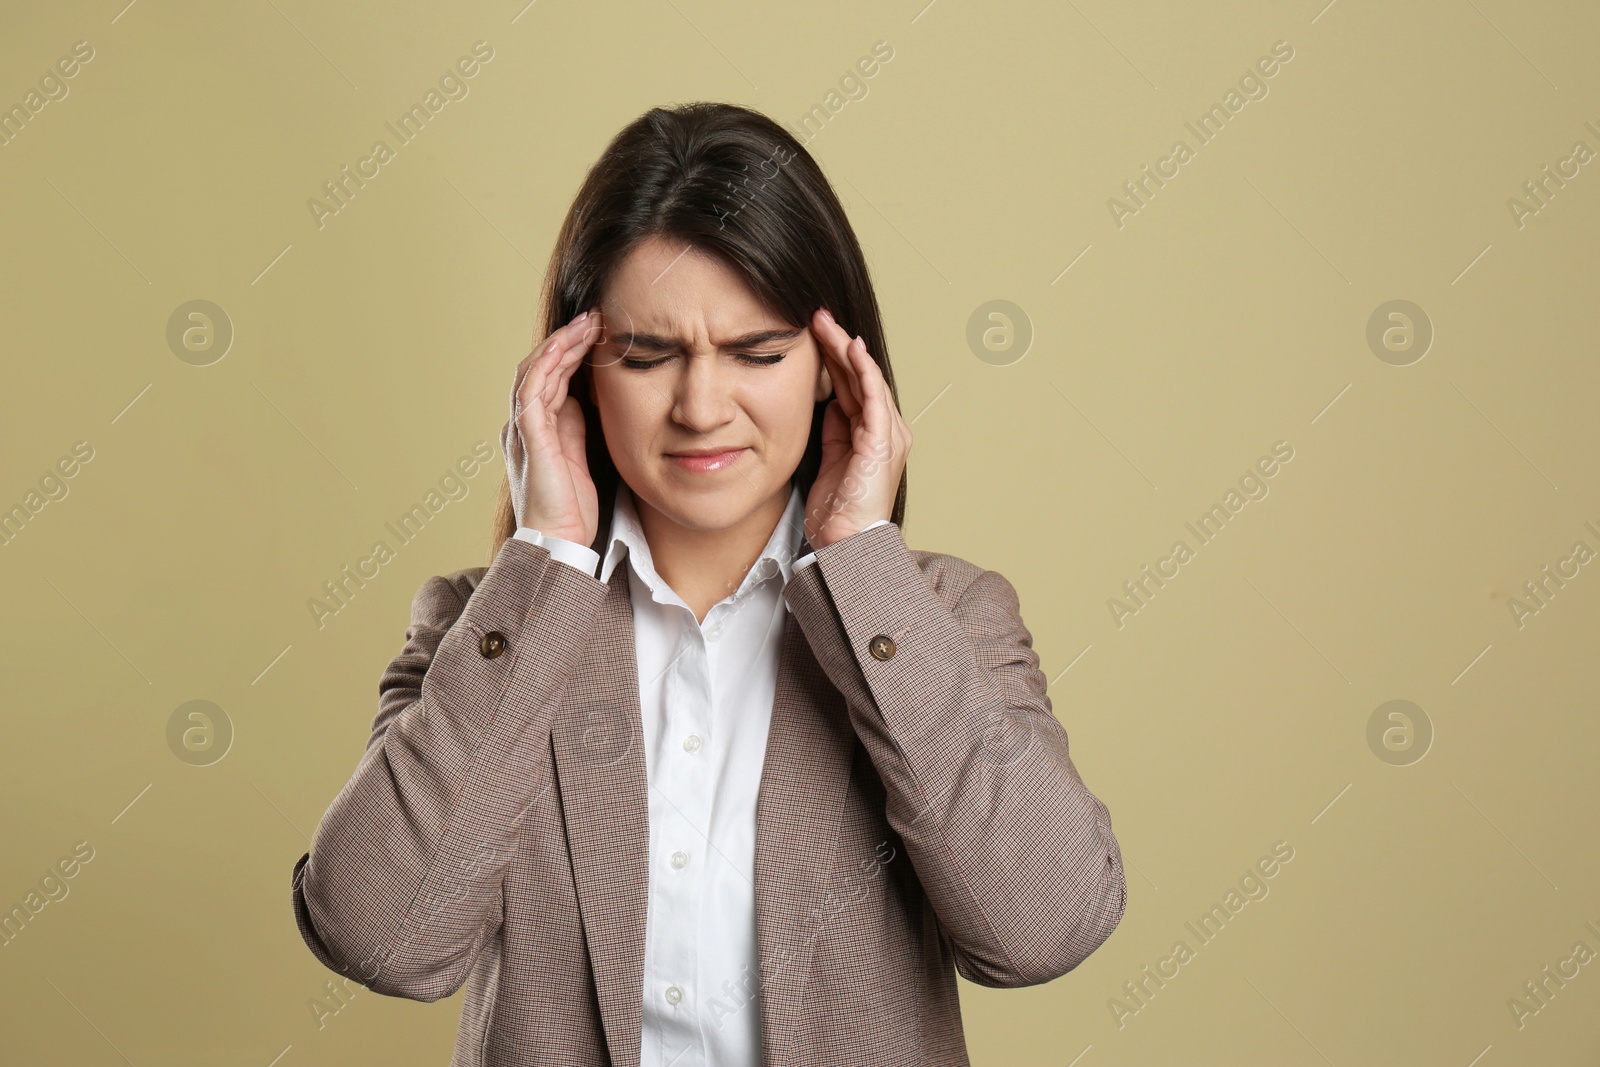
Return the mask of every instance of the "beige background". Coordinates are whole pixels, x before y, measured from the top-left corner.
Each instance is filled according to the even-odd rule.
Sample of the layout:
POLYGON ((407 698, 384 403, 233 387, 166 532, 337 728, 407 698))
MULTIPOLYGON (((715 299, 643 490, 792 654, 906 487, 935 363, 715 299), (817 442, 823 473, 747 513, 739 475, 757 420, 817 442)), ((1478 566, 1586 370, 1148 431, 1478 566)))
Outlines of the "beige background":
POLYGON ((1600 962, 1589 962, 1519 1027, 1507 1003, 1582 943, 1600 953, 1595 707, 1600 563, 1589 562, 1519 627, 1507 603, 1581 541, 1600 552, 1594 268, 1600 225, 1600 163, 1591 162, 1519 227, 1507 201, 1580 142, 1600 151, 1599 13, 1588 3, 1001 3, 738 5, 692 0, 622 4, 317 5, 304 0, 10 6, 0 38, 0 106, 16 104, 81 39, 95 54, 0 152, 5 334, 0 507, 18 505, 80 440, 94 455, 0 552, 2 908, 18 905, 80 840, 94 856, 0 953, 0 1058, 18 1064, 445 1064, 461 1000, 428 1006, 359 991, 318 1027, 326 973, 299 940, 288 903, 291 866, 365 747, 381 670, 401 644, 411 596, 425 577, 484 562, 510 373, 533 343, 534 296, 559 221, 583 173, 615 131, 648 106, 708 98, 748 103, 794 128, 813 105, 841 104, 809 144, 844 198, 873 266, 907 418, 915 417, 907 541, 996 568, 1015 580, 1081 774, 1109 806, 1128 867, 1130 907, 1114 937, 1072 975, 1026 991, 962 987, 972 1060, 985 1065, 1326 1064, 1594 1064, 1600 1054, 1600 962), (318 228, 307 205, 478 42, 495 56, 338 214, 318 228), (320 630, 309 603, 482 440, 496 458, 320 630), (168 317, 200 298, 223 308, 236 336, 223 359, 195 367, 168 348, 168 317), (168 746, 168 719, 191 699, 217 704, 234 731, 225 759, 194 767, 168 746), (1436 334, 1428 351, 1380 359, 1366 341, 1369 317, 1397 298, 1419 305, 1436 334), (1281 440, 1295 453, 1209 545, 1185 530, 1281 440), (1295 857, 1205 946, 1187 930, 1280 840, 1295 857), (1186 130, 1281 40, 1294 55, 1206 146, 1186 130), (1015 303, 1034 335, 1028 351, 980 359, 967 342, 969 320, 991 299, 1015 303), (1196 155, 1119 229, 1106 204, 1182 137, 1196 155), (1183 537, 1196 555, 1120 628, 1106 603, 1183 537), (1108 1003, 1182 939, 1194 957, 1119 1026, 1108 1003), (1367 739, 1376 708, 1411 700, 1434 735, 1394 754, 1367 739), (848 98, 839 82, 881 39, 894 56, 848 98))

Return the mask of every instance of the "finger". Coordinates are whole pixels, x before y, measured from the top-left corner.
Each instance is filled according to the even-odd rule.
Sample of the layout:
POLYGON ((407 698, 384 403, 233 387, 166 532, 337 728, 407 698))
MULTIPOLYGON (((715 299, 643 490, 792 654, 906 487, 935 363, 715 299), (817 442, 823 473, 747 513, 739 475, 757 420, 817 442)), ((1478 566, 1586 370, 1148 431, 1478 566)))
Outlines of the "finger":
POLYGON ((625 308, 617 308, 615 312, 617 329, 613 331, 611 318, 598 305, 593 309, 597 328, 588 336, 597 356, 592 364, 596 370, 616 365, 628 358, 633 349, 632 340, 624 347, 614 340, 618 334, 632 333, 633 321, 625 308), (602 346, 614 345, 601 362, 600 356, 602 346), (625 318, 627 323, 627 329, 622 329, 625 318))
POLYGON ((525 409, 542 398, 542 371, 549 355, 560 347, 559 343, 563 332, 568 327, 561 327, 537 345, 520 363, 516 393, 521 407, 525 409))
POLYGON ((532 379, 525 392, 525 403, 532 403, 534 398, 551 412, 560 401, 558 394, 589 347, 587 337, 589 321, 593 316, 586 312, 554 332, 535 357, 532 379))
POLYGON ((849 420, 844 414, 836 398, 827 405, 824 414, 824 423, 821 437, 825 450, 831 445, 842 446, 848 452, 850 444, 851 426, 849 420))
POLYGON ((563 409, 573 378, 589 352, 605 340, 603 321, 600 311, 592 307, 581 322, 577 336, 571 342, 555 372, 557 376, 557 386, 551 401, 552 410, 559 411, 563 409))
POLYGON ((541 398, 552 418, 560 411, 565 397, 567 383, 588 348, 584 341, 588 319, 586 315, 563 329, 565 334, 558 350, 547 358, 542 385, 541 398))
POLYGON ((597 305, 590 308, 582 330, 582 335, 586 344, 592 347, 605 341, 604 322, 600 307, 597 305))
POLYGON ((843 413, 853 419, 860 414, 860 394, 855 383, 855 373, 846 350, 850 338, 825 309, 821 309, 815 317, 813 329, 833 379, 834 389, 843 413))
POLYGON ((846 335, 841 355, 849 370, 849 382, 855 402, 854 423, 874 429, 879 425, 878 415, 874 409, 874 394, 869 390, 870 378, 877 368, 866 351, 864 340, 846 335))
POLYGON ((834 340, 833 351, 841 372, 840 376, 845 392, 845 400, 843 406, 847 415, 854 421, 860 417, 864 399, 857 371, 849 351, 852 338, 830 315, 828 327, 834 340))
POLYGON ((838 376, 843 385, 844 409, 853 422, 859 420, 863 412, 864 396, 859 379, 859 375, 851 353, 852 338, 845 334, 840 340, 835 355, 839 370, 838 376))
POLYGON ((867 439, 864 443, 864 449, 874 463, 885 463, 908 450, 909 428, 902 418, 881 368, 867 350, 863 339, 858 337, 854 345, 860 368, 860 381, 867 396, 866 407, 872 414, 862 419, 867 428, 867 439))
POLYGON ((887 429, 887 413, 885 409, 886 389, 880 370, 867 352, 864 340, 858 336, 848 341, 847 350, 856 374, 856 385, 861 396, 862 424, 868 443, 885 438, 887 429))

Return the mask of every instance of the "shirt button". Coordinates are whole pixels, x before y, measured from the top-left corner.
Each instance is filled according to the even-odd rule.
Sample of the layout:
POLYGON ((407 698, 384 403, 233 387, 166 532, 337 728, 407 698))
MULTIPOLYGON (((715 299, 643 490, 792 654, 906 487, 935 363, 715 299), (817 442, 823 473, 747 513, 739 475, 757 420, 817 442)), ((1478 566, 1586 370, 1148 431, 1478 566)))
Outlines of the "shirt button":
POLYGON ((880 634, 872 638, 869 646, 871 654, 880 661, 886 661, 893 657, 896 651, 896 643, 886 635, 880 634))
POLYGON ((676 984, 667 986, 664 996, 668 1003, 676 1005, 683 999, 683 991, 676 984))
POLYGON ((722 628, 720 623, 714 625, 708 630, 706 635, 709 639, 714 641, 719 639, 722 633, 722 628))
POLYGON ((687 853, 680 850, 673 853, 670 860, 672 867, 680 869, 685 866, 689 861, 689 857, 687 853))
POLYGON ((480 653, 485 658, 496 658, 504 651, 508 643, 504 634, 498 631, 490 631, 483 634, 480 640, 480 653))
POLYGON ((702 740, 698 734, 692 734, 685 738, 683 745, 684 749, 691 752, 696 751, 701 747, 702 740))

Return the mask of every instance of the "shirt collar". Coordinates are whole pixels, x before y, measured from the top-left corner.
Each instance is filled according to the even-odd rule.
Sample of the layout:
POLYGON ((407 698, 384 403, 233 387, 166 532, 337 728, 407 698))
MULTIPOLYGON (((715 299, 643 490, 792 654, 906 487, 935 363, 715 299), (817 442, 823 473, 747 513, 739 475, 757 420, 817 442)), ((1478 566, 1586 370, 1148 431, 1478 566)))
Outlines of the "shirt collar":
MULTIPOLYGON (((598 579, 608 583, 616 566, 625 556, 631 560, 634 570, 660 600, 667 585, 657 574, 638 514, 634 496, 627 484, 619 480, 614 503, 611 533, 598 579)), ((804 536, 804 503, 798 486, 792 486, 787 506, 758 559, 751 567, 735 596, 742 596, 750 588, 771 575, 775 565, 786 585, 793 573, 793 562, 811 549, 804 536)))

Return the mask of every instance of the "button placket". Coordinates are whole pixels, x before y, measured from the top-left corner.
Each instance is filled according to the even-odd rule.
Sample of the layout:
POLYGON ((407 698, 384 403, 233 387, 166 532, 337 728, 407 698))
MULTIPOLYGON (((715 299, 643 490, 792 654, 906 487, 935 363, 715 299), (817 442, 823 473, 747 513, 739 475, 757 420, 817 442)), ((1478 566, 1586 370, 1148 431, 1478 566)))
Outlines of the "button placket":
MULTIPOLYGON (((655 815, 658 820, 659 861, 672 876, 652 880, 652 894, 658 897, 662 915, 673 919, 658 928, 656 966, 662 978, 677 979, 662 992, 666 1004, 685 1009, 692 990, 684 978, 693 978, 701 929, 698 919, 702 909, 704 873, 690 868, 693 852, 704 844, 709 821, 711 797, 697 762, 690 762, 670 760, 661 769, 655 815)), ((669 736, 683 736, 685 750, 694 751, 687 742, 710 728, 710 707, 702 707, 701 692, 709 692, 707 651, 691 612, 683 609, 678 637, 679 645, 663 680, 661 729, 669 736)))
MULTIPOLYGON (((741 772, 723 779, 710 773, 732 760, 740 769, 758 768, 768 734, 768 708, 746 707, 770 695, 787 609, 775 578, 793 562, 788 552, 769 544, 734 593, 714 605, 703 621, 651 571, 634 571, 632 594, 649 615, 635 615, 636 625, 651 638, 641 659, 648 763, 652 844, 643 1059, 657 1064, 703 1062, 716 1050, 759 1049, 757 990, 736 994, 729 989, 756 968, 743 957, 755 918, 751 897, 740 889, 753 873, 754 825, 749 816, 757 801, 758 780, 741 772), (705 1014, 715 997, 736 1008, 732 1017, 705 1014), (728 923, 739 929, 738 957, 728 955, 728 923), (730 867, 744 876, 738 885, 728 876, 730 867), (644 586, 651 588, 652 604, 643 604, 644 586), (761 619, 745 618, 759 603, 761 619), (721 934, 720 945, 700 937, 721 934)), ((775 540, 795 541, 801 503, 796 497, 775 540)), ((623 531, 641 563, 650 560, 634 523, 623 531)))
MULTIPOLYGON (((662 730, 668 736, 681 736, 684 750, 692 754, 704 746, 711 724, 711 708, 698 706, 697 692, 703 687, 709 690, 707 650, 693 635, 699 630, 696 625, 685 638, 681 652, 674 657, 665 677, 662 693, 662 730)), ((700 792, 694 786, 696 770, 687 765, 675 769, 663 768, 663 786, 670 789, 675 797, 686 789, 692 797, 700 792)), ((692 817, 697 819, 701 817, 697 809, 692 817)))

